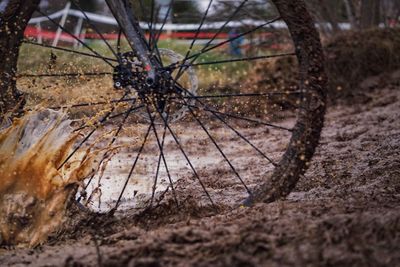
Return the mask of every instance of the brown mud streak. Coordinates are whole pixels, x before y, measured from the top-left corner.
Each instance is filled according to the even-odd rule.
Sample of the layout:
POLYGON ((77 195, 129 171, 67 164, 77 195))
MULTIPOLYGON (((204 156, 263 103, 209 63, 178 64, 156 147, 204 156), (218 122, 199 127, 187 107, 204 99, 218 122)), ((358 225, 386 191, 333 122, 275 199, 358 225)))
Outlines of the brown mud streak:
POLYGON ((70 126, 71 121, 67 119, 65 113, 42 109, 26 113, 23 117, 14 120, 13 124, 0 132, 0 245, 14 245, 34 247, 46 241, 48 236, 58 230, 66 219, 64 215, 68 205, 68 201, 75 195, 76 189, 80 182, 99 169, 99 158, 102 154, 102 150, 92 151, 89 147, 82 157, 74 158, 59 171, 58 167, 69 154, 78 136, 70 126))
POLYGON ((278 9, 283 19, 287 24, 295 45, 300 69, 300 89, 306 92, 301 103, 302 108, 299 113, 299 117, 297 123, 294 128, 293 136, 282 159, 273 173, 272 177, 255 190, 254 195, 248 200, 246 204, 260 201, 271 202, 289 194, 295 186, 300 176, 305 173, 318 143, 324 120, 326 97, 326 93, 327 79, 323 68, 324 57, 318 33, 314 26, 314 22, 307 10, 304 2, 299 0, 273 0, 274 3, 278 9))

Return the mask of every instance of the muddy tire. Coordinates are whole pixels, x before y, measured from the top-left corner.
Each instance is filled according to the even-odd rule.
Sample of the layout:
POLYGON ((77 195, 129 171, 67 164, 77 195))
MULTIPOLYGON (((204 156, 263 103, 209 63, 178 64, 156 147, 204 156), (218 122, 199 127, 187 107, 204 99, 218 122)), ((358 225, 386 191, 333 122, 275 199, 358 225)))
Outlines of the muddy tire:
POLYGON ((319 141, 321 131, 323 126, 326 107, 326 92, 327 80, 324 69, 324 57, 320 39, 313 20, 307 10, 304 0, 273 0, 283 19, 286 23, 288 27, 295 45, 299 68, 300 87, 304 92, 298 117, 291 139, 286 151, 271 177, 263 184, 258 187, 251 198, 247 203, 261 201, 270 202, 282 197, 286 196, 292 191, 300 177, 306 172, 319 141))
MULTIPOLYGON (((296 49, 296 55, 298 60, 299 70, 300 89, 303 93, 300 103, 300 107, 296 125, 293 130, 291 139, 283 156, 277 165, 272 175, 265 179, 265 182, 257 187, 246 201, 246 205, 261 201, 269 202, 288 195, 292 191, 300 177, 305 173, 318 144, 324 120, 326 98, 325 94, 327 81, 323 66, 324 60, 320 39, 312 18, 306 8, 304 0, 273 0, 282 18, 286 22, 296 49)), ((1 75, 0 98, 1 96, 0 110, 3 114, 17 103, 20 98, 17 92, 15 82, 16 65, 18 56, 18 51, 27 22, 39 1, 11 0, 6 8, 7 12, 1 15, 2 20, 0 38, 0 56, 4 61, 8 59, 9 65, 0 67, 1 75), (11 22, 16 20, 18 12, 23 14, 23 19, 10 33, 4 30, 7 21, 11 22)))
POLYGON ((18 115, 22 109, 24 102, 23 95, 16 89, 16 82, 17 62, 19 53, 19 49, 23 36, 24 31, 30 18, 41 0, 25 1, 27 0, 9 0, 7 1, 2 1, 0 12, 0 60, 3 64, 0 64, 0 116, 3 117, 6 113, 11 112, 11 115, 18 115))

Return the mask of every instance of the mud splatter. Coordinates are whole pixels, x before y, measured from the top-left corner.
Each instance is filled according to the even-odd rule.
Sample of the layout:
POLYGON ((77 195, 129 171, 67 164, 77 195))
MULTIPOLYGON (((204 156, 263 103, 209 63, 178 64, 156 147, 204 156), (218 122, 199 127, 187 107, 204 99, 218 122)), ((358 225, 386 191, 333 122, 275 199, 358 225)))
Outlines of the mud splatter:
POLYGON ((93 172, 96 168, 94 163, 98 152, 87 150, 84 156, 60 167, 68 155, 78 136, 70 126, 71 121, 67 119, 64 113, 45 109, 42 109, 28 113, 23 117, 14 121, 12 125, 0 132, 0 244, 7 245, 27 245, 31 247, 44 242, 49 234, 57 230, 64 220, 64 214, 68 200, 75 190, 77 184, 93 172))

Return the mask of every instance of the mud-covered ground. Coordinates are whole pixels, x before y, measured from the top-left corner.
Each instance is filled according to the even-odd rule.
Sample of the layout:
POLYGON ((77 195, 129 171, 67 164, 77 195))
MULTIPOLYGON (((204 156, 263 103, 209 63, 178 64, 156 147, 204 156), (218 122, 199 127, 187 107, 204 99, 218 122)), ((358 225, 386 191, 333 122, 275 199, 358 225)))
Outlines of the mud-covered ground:
MULTIPOLYGON (((224 208, 217 216, 209 206, 200 206, 197 197, 188 198, 195 183, 177 186, 177 196, 183 199, 186 193, 186 201, 179 210, 173 207, 173 202, 164 201, 152 212, 118 215, 119 217, 97 217, 81 220, 81 226, 75 231, 62 233, 47 244, 32 250, 14 248, 0 249, 0 266, 84 266, 88 265, 117 266, 121 265, 136 266, 400 266, 400 88, 397 80, 393 84, 376 86, 377 79, 371 79, 364 84, 364 91, 351 100, 329 107, 320 145, 309 170, 286 200, 268 204, 258 204, 250 208, 224 208)), ((230 186, 224 179, 225 175, 219 173, 219 186, 230 186)), ((225 201, 231 201, 229 195, 225 201)), ((207 169, 211 175, 213 170, 207 169)), ((253 182, 260 178, 254 177, 253 182)))

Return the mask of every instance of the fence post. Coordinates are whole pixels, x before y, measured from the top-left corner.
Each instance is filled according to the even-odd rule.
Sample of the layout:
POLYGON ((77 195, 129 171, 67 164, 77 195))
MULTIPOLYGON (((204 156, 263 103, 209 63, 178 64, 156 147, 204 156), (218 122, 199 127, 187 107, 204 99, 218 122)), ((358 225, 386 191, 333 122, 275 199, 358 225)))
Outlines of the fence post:
MULTIPOLYGON (((83 18, 81 16, 78 20, 77 24, 74 31, 74 35, 78 38, 81 39, 81 35, 83 22, 83 18)), ((78 47, 79 43, 77 40, 74 40, 74 48, 78 47)))
POLYGON ((43 43, 42 32, 41 24, 39 21, 36 26, 38 34, 37 38, 38 38, 37 40, 39 44, 42 44, 43 43))
POLYGON ((66 20, 68 16, 69 11, 71 6, 71 2, 67 2, 67 3, 63 11, 64 13, 62 17, 60 22, 60 26, 57 29, 56 35, 54 40, 52 46, 56 47, 58 44, 59 40, 61 36, 62 31, 61 27, 64 27, 66 20))
MULTIPOLYGON (((81 34, 80 38, 83 43, 85 43, 86 37, 86 28, 83 28, 82 32, 81 30, 81 34)), ((80 48, 83 47, 82 43, 78 43, 78 47, 80 48)))

